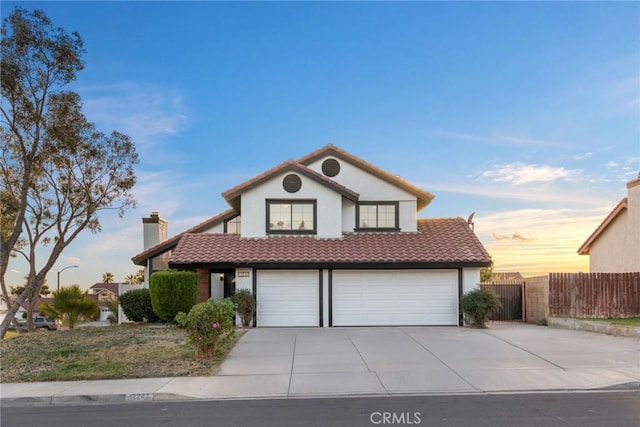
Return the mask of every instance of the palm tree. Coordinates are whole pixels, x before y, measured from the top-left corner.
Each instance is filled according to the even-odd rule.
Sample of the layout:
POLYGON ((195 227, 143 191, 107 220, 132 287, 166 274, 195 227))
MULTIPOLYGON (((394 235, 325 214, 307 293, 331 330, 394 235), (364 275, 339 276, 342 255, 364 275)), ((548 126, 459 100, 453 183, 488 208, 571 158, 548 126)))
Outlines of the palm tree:
POLYGON ((58 291, 53 291, 53 301, 49 304, 45 304, 41 305, 40 310, 45 316, 52 318, 60 318, 62 324, 72 329, 81 318, 88 319, 96 316, 99 312, 99 308, 96 301, 87 298, 87 291, 81 291, 78 285, 74 285, 68 288, 62 288, 58 291))
POLYGON ((125 283, 128 284, 140 284, 144 283, 144 268, 140 269, 135 273, 130 274, 125 277, 125 283))
POLYGON ((102 282, 105 283, 113 283, 114 281, 114 277, 113 273, 109 272, 106 272, 102 274, 102 282))

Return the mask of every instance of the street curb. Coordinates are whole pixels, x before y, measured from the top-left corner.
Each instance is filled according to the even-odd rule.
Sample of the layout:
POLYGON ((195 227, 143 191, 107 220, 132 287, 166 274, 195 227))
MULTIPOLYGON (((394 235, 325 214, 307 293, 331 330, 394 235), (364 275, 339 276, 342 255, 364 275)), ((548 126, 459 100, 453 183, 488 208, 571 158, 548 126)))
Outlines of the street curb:
POLYGON ((118 394, 101 394, 79 395, 58 395, 48 396, 28 397, 0 398, 0 406, 18 406, 72 404, 84 403, 88 404, 95 403, 116 403, 129 402, 154 401, 154 393, 127 394, 120 393, 118 394))
POLYGON ((267 396, 226 396, 222 397, 206 396, 198 397, 169 393, 100 394, 94 395, 61 395, 30 397, 0 398, 0 406, 7 407, 47 406, 58 405, 85 404, 133 403, 140 402, 166 402, 189 401, 234 400, 302 399, 327 398, 389 397, 394 396, 429 396, 462 395, 472 394, 476 395, 491 394, 556 393, 618 391, 640 391, 640 380, 603 387, 567 389, 548 389, 542 390, 538 389, 506 390, 483 390, 459 392, 444 391, 440 392, 435 391, 420 393, 397 393, 327 394, 306 394, 281 396, 277 395, 267 396))
POLYGON ((596 390, 614 390, 618 391, 629 390, 636 390, 640 391, 640 381, 635 381, 631 382, 619 384, 603 387, 596 390))

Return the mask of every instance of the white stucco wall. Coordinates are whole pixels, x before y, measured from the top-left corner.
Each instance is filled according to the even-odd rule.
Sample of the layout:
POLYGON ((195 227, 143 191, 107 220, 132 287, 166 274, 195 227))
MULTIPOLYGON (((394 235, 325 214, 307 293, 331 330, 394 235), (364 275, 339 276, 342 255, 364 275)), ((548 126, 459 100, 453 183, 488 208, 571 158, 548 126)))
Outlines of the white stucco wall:
POLYGON ((589 250, 590 271, 611 273, 620 272, 640 272, 640 180, 635 180, 628 183, 628 192, 627 209, 623 209, 608 225, 591 244, 589 250))
POLYGON ((591 245, 589 250, 590 256, 590 272, 621 272, 626 271, 627 257, 627 220, 628 214, 626 210, 622 210, 618 215, 616 219, 609 224, 606 228, 591 245))
MULTIPOLYGON (((359 194, 359 201, 399 201, 399 225, 402 231, 417 231, 417 225, 416 221, 417 215, 417 201, 416 197, 403 190, 340 159, 336 159, 340 164, 340 171, 337 176, 330 178, 334 181, 359 194)), ((321 166, 323 161, 333 157, 327 156, 316 161, 308 166, 318 173, 322 174, 321 166)), ((353 232, 353 226, 344 222, 343 232, 353 232)), ((355 225, 355 208, 353 208, 353 220, 355 225)))
POLYGON ((223 233, 224 231, 224 222, 222 221, 220 222, 202 230, 201 233, 223 233))
POLYGON ((463 268, 462 276, 463 286, 463 295, 479 287, 480 281, 480 274, 481 268, 463 268))
POLYGON ((242 194, 241 200, 242 222, 241 237, 266 237, 266 199, 283 199, 292 200, 301 199, 316 200, 317 206, 316 228, 317 232, 316 236, 324 238, 336 238, 342 236, 342 195, 327 187, 303 175, 297 174, 301 179, 302 183, 301 189, 295 193, 288 193, 282 186, 283 177, 293 172, 285 172, 274 177, 261 185, 242 194))
POLYGON ((629 232, 627 238, 627 242, 629 250, 627 255, 628 271, 634 272, 640 271, 640 181, 629 183, 628 192, 628 228, 629 232))

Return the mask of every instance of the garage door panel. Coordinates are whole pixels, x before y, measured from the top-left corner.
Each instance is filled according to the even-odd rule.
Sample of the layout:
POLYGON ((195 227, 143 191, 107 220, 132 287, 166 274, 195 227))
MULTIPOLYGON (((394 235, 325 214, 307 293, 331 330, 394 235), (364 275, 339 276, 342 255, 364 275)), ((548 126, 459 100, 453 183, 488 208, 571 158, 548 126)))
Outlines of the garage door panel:
POLYGON ((338 326, 393 325, 457 325, 458 283, 457 270, 412 270, 408 271, 334 270, 332 283, 333 303, 333 325, 338 326))
POLYGON ((257 270, 257 324, 264 327, 273 326, 318 326, 319 318, 319 283, 317 270, 257 270))

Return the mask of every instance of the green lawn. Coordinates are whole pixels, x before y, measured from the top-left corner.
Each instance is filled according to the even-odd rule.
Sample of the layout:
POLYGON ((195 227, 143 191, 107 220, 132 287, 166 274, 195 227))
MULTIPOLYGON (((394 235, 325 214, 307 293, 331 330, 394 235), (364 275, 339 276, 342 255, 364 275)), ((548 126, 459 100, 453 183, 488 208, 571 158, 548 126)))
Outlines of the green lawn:
POLYGON ((631 318, 609 318, 605 319, 599 318, 585 318, 579 320, 585 320, 603 322, 615 324, 640 327, 640 317, 633 317, 631 318))

